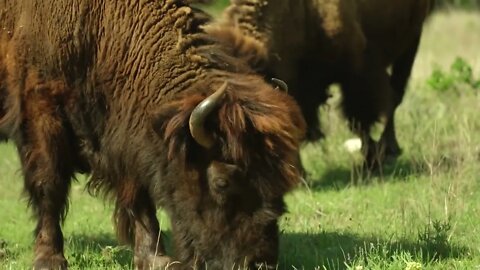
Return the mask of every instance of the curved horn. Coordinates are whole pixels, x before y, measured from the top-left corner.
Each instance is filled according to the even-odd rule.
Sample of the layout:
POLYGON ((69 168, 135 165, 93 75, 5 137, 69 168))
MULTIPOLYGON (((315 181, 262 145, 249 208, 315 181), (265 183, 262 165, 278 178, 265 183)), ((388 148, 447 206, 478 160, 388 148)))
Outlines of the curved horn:
POLYGON ((288 85, 282 80, 275 78, 273 78, 271 79, 274 84, 283 91, 287 93, 288 93, 288 85))
POLYGON ((189 127, 191 135, 197 143, 206 148, 211 148, 215 142, 213 137, 210 133, 205 130, 204 123, 207 117, 220 103, 224 96, 227 86, 227 82, 224 82, 220 88, 201 102, 195 108, 192 112, 189 119, 189 127))

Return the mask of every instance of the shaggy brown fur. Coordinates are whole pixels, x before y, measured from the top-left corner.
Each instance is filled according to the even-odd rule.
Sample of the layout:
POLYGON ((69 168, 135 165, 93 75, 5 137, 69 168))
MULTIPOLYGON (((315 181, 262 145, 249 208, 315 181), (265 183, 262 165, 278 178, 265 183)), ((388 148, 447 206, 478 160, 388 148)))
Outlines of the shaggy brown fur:
POLYGON ((327 100, 327 86, 336 82, 341 84, 343 95, 343 110, 350 123, 352 129, 361 136, 368 164, 373 165, 382 161, 387 156, 398 156, 401 151, 396 138, 394 127, 394 111, 402 100, 416 53, 422 30, 422 24, 432 8, 433 0, 396 0, 387 2, 380 0, 352 1, 340 0, 231 0, 231 4, 225 11, 221 20, 207 27, 207 32, 211 33, 231 47, 232 53, 244 58, 258 71, 269 77, 276 77, 286 81, 292 94, 298 101, 308 125, 307 140, 316 140, 322 137, 319 125, 317 108, 327 100), (369 136, 371 126, 383 117, 387 123, 379 143, 375 142, 369 136), (388 66, 392 66, 391 75, 387 71, 388 66))
POLYGON ((2 0, 0 4, 0 19, 3 29, 0 38, 0 137, 12 139, 17 145, 22 163, 26 191, 37 220, 34 269, 66 269, 67 263, 63 254, 63 237, 60 224, 66 215, 69 186, 75 171, 92 173, 88 188, 93 193, 103 193, 113 197, 116 203, 115 218, 119 239, 134 245, 134 261, 136 269, 161 269, 173 260, 166 254, 162 242, 157 245, 160 232, 155 214, 157 205, 163 207, 171 217, 176 257, 181 263, 178 268, 232 269, 233 265, 252 267, 260 263, 276 264, 278 248, 278 233, 277 220, 284 211, 283 195, 299 182, 297 159, 299 143, 305 133, 305 124, 299 109, 292 98, 271 86, 253 74, 246 62, 232 57, 224 47, 198 28, 208 17, 179 0, 145 1, 104 1, 2 0), (191 136, 188 121, 195 106, 226 83, 227 88, 222 102, 206 119, 205 127, 213 136, 216 142, 212 148, 201 147, 191 136))

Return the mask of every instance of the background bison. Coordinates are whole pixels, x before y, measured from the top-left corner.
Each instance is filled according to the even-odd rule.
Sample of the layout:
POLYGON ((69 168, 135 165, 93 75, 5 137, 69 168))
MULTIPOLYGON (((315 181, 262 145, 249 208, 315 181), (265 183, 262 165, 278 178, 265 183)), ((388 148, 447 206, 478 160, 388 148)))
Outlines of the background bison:
POLYGON ((197 27, 204 22, 204 14, 192 9, 180 0, 149 1, 102 1, 2 0, 0 4, 2 30, 0 38, 0 132, 2 138, 10 138, 17 146, 23 169, 25 189, 37 220, 34 269, 63 269, 68 266, 63 254, 63 237, 60 224, 66 215, 69 188, 74 172, 90 172, 89 188, 93 193, 103 192, 111 196, 116 202, 115 219, 119 237, 134 246, 134 266, 139 269, 161 268, 172 261, 159 238, 159 224, 155 216, 157 204, 163 207, 171 218, 176 258, 185 266, 213 269, 229 269, 234 265, 247 267, 276 263, 278 244, 277 218, 285 211, 283 195, 298 183, 299 173, 296 166, 299 142, 304 134, 304 123, 297 106, 289 96, 272 88, 259 77, 253 75, 245 63, 234 58, 219 44, 197 27))
POLYGON ((326 101, 328 96, 327 87, 333 83, 340 83, 343 95, 343 111, 350 124, 351 129, 361 137, 368 166, 374 166, 383 161, 387 156, 397 157, 401 152, 395 133, 394 112, 402 100, 421 36, 423 22, 432 9, 433 0, 398 0, 386 2, 379 0, 354 1, 310 0, 232 0, 219 22, 208 27, 208 31, 232 46, 235 54, 247 59, 254 68, 268 77, 276 77, 286 81, 292 94, 299 103, 308 126, 307 139, 311 141, 322 137, 318 119, 318 106, 326 101), (384 122, 385 128, 378 143, 370 137, 371 126, 378 121, 384 122))

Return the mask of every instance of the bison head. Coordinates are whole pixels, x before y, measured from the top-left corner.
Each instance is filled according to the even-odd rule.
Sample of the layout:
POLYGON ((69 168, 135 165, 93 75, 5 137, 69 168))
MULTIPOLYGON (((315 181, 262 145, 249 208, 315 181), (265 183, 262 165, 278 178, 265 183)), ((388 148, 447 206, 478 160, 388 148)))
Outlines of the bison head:
POLYGON ((278 219, 285 211, 283 196, 297 184, 300 178, 298 167, 298 147, 304 133, 305 125, 298 107, 288 95, 271 87, 258 77, 246 76, 242 81, 222 81, 214 83, 214 87, 202 83, 192 88, 191 92, 163 107, 155 119, 155 130, 163 137, 168 149, 169 171, 175 171, 176 179, 171 182, 159 198, 171 218, 176 257, 179 261, 190 266, 208 269, 257 268, 261 265, 275 266, 278 254, 278 219))

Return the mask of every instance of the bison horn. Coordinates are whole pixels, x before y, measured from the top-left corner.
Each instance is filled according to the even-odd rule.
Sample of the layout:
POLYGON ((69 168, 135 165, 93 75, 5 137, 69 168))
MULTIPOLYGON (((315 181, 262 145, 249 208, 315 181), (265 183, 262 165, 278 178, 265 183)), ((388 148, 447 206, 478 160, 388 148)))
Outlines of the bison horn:
POLYGON ((288 93, 288 86, 285 82, 281 80, 276 78, 273 78, 271 79, 274 84, 283 91, 287 93, 288 93))
POLYGON ((205 121, 207 117, 220 103, 224 96, 227 85, 226 81, 218 90, 206 98, 200 103, 198 104, 192 112, 189 119, 189 126, 191 135, 197 143, 206 148, 211 148, 215 142, 212 134, 207 131, 204 126, 205 121))

